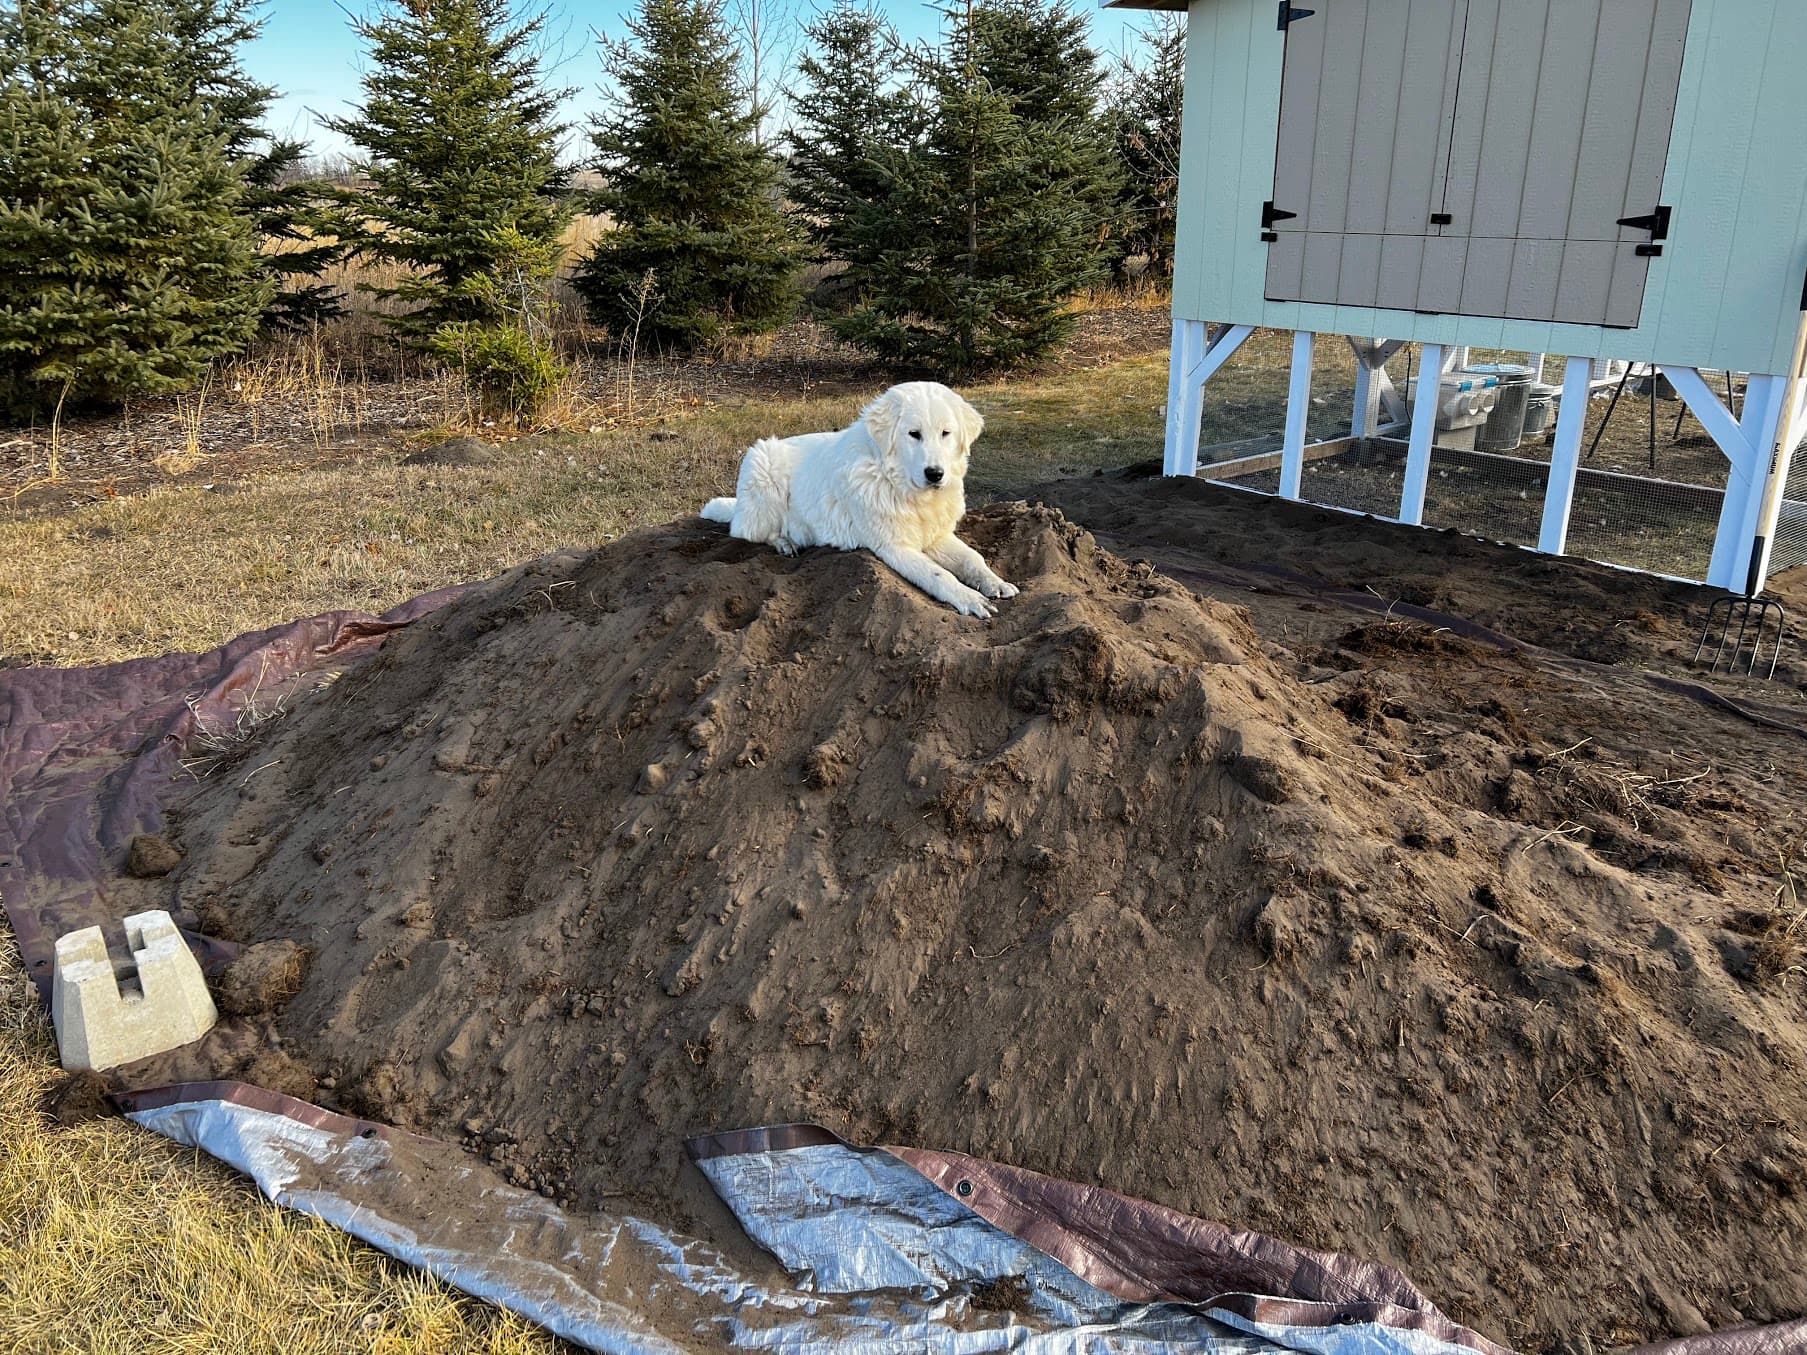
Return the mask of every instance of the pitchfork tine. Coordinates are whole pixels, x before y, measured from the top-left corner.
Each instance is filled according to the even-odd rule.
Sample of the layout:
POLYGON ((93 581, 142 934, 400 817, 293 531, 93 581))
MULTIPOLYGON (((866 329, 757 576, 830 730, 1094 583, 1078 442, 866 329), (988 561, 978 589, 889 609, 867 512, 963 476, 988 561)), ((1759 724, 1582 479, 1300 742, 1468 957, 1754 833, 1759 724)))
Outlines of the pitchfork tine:
MULTIPOLYGON (((1751 609, 1748 603, 1741 612, 1739 629, 1733 645, 1733 649, 1727 672, 1735 673, 1736 665, 1744 643, 1746 633, 1750 623, 1751 609)), ((1753 647, 1753 654, 1747 674, 1754 673, 1755 651, 1753 647)), ((1762 624, 1759 619, 1758 632, 1758 641, 1761 637, 1762 624)))

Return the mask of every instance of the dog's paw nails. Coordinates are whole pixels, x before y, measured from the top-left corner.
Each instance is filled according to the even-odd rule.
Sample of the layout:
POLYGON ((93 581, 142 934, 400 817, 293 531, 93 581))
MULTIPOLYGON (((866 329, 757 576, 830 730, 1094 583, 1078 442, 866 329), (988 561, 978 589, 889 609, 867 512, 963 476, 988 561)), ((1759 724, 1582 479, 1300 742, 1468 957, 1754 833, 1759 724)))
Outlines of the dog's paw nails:
POLYGON ((1007 599, 1017 596, 1020 591, 1017 586, 999 579, 987 591, 988 596, 999 599, 1007 599))
POLYGON ((995 613, 995 609, 979 594, 975 591, 969 595, 957 598, 951 604, 960 613, 982 619, 988 619, 995 613))

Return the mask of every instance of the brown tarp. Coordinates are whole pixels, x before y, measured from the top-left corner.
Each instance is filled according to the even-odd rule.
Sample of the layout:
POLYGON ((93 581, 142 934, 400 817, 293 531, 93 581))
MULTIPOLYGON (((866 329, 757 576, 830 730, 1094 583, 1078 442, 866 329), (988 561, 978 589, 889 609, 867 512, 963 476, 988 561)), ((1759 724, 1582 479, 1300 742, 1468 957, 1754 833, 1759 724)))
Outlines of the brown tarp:
MULTIPOLYGON (((205 654, 175 654, 91 668, 25 668, 0 671, 0 892, 29 973, 48 1002, 54 940, 70 930, 123 917, 108 908, 108 890, 134 834, 160 831, 185 749, 203 731, 232 729, 240 709, 254 701, 268 710, 303 676, 371 654, 386 635, 458 596, 462 586, 422 595, 380 616, 340 610, 245 635, 205 654)), ((231 944, 199 936, 190 928, 184 930, 208 969, 231 957, 231 944)))
MULTIPOLYGON (((255 699, 266 708, 313 673, 367 659, 388 635, 458 596, 461 587, 419 597, 381 616, 337 611, 241 637, 209 653, 171 655, 87 669, 17 669, 0 672, 0 894, 29 973, 47 998, 55 937, 82 926, 115 925, 122 914, 109 896, 132 835, 159 830, 180 787, 181 758, 198 733, 233 727, 238 709, 255 699)), ((1309 1252, 1106 1191, 952 1153, 893 1148, 896 1155, 992 1223, 1059 1261, 1087 1281, 1123 1298, 1195 1300, 1240 1290, 1273 1296, 1241 1300, 1247 1317, 1312 1324, 1380 1319, 1489 1352, 1502 1349, 1449 1321, 1401 1273, 1353 1258, 1309 1252)), ((1637 1355, 1772 1355, 1807 1351, 1807 1320, 1687 1338, 1643 1348, 1637 1355)), ((231 944, 198 934, 192 917, 176 916, 206 967, 215 967, 233 954, 231 944)), ((340 1117, 281 1098, 286 1114, 320 1124, 340 1117)), ((254 1095, 240 1084, 218 1083, 205 1090, 231 1099, 254 1095)), ((735 1134, 693 1144, 693 1152, 726 1151, 735 1134)), ((133 1108, 153 1104, 155 1094, 135 1091, 119 1098, 133 1108)), ((192 1083, 161 1096, 201 1094, 192 1083)), ((791 1125, 784 1132, 827 1132, 791 1125)))

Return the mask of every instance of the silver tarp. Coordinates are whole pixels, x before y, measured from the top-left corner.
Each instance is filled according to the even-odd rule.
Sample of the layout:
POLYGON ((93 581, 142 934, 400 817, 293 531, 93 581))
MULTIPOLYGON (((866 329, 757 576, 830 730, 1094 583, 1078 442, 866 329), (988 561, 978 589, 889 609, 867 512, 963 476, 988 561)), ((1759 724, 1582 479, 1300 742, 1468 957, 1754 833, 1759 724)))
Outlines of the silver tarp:
POLYGON ((710 1154, 698 1164, 752 1237, 772 1252, 792 1277, 789 1285, 769 1285, 743 1276, 715 1249, 634 1217, 568 1214, 539 1195, 510 1187, 458 1147, 357 1121, 235 1083, 134 1096, 129 1118, 182 1144, 199 1148, 250 1176, 270 1200, 314 1215, 467 1292, 499 1304, 584 1347, 605 1352, 660 1352, 715 1348, 882 1355, 907 1352, 1208 1352, 1212 1355, 1288 1351, 1333 1355, 1471 1355, 1475 1348, 1321 1304, 1282 1303, 1269 1321, 1256 1295, 1198 1304, 1127 1302, 1087 1283, 1043 1253, 998 1229, 891 1154, 835 1142, 710 1154), (418 1199, 429 1184, 436 1196, 457 1195, 457 1215, 422 1214, 418 1199))

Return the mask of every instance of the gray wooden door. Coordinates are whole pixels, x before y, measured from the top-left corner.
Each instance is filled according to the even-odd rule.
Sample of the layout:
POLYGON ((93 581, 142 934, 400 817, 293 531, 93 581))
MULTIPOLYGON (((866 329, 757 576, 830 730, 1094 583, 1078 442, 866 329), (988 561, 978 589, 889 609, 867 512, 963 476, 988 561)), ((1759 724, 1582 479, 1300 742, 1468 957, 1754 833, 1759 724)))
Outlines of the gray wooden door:
POLYGON ((1298 217, 1273 222, 1266 292, 1273 299, 1632 327, 1641 315, 1651 231, 1618 223, 1658 210, 1692 0, 1318 0, 1317 11, 1287 29, 1274 206, 1298 217))
POLYGON ((1314 15, 1290 23, 1286 36, 1273 206, 1295 216, 1273 221, 1266 290, 1269 299, 1318 301, 1357 306, 1391 305, 1387 297, 1416 296, 1434 201, 1439 195, 1456 102, 1466 0, 1319 0, 1314 15))

